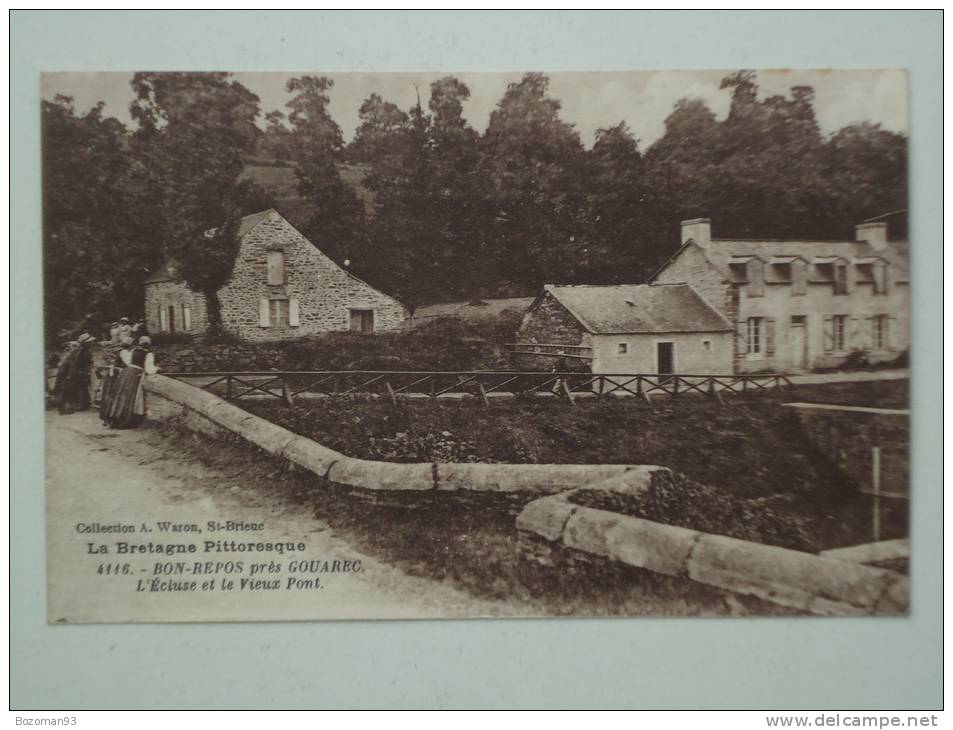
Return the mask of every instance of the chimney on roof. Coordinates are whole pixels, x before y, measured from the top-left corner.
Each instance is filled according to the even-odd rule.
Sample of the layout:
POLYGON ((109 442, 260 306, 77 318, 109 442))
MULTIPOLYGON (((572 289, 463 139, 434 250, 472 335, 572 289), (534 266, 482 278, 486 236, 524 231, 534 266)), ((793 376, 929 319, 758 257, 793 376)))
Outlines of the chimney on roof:
POLYGON ((856 225, 855 241, 860 242, 865 242, 871 246, 875 251, 883 251, 887 246, 887 222, 866 222, 856 225))
POLYGON ((684 244, 690 239, 698 246, 704 249, 708 247, 711 241, 711 221, 707 218, 699 218, 695 219, 687 220, 681 222, 681 243, 684 244))

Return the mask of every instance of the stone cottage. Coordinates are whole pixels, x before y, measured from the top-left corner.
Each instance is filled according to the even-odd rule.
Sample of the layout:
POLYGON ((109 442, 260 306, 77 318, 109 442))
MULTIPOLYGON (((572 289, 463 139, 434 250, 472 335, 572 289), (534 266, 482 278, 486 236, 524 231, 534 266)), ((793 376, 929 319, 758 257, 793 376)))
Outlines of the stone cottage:
POLYGON ((688 283, 730 322, 734 331, 733 370, 740 373, 765 371, 796 372, 819 367, 838 367, 853 353, 860 353, 870 362, 890 361, 908 348, 909 310, 907 242, 888 240, 887 223, 875 221, 856 225, 855 241, 751 240, 712 238, 710 219, 696 219, 682 222, 682 247, 649 279, 653 285, 688 283))
POLYGON ((570 363, 580 364, 593 372, 608 374, 632 374, 639 373, 722 374, 732 372, 733 327, 730 322, 701 296, 690 283, 677 283, 668 285, 547 285, 526 312, 516 335, 516 349, 527 367, 548 369, 556 361, 561 369, 573 369, 570 363))
MULTIPOLYGON (((239 246, 230 279, 218 292, 223 328, 241 339, 254 341, 286 339, 335 331, 379 332, 400 329, 408 315, 405 306, 346 271, 321 252, 277 211, 270 209, 243 217, 238 230, 239 246)), ((145 281, 146 324, 151 332, 202 335, 209 327, 205 294, 190 289, 181 276, 178 262, 169 259, 145 281)))

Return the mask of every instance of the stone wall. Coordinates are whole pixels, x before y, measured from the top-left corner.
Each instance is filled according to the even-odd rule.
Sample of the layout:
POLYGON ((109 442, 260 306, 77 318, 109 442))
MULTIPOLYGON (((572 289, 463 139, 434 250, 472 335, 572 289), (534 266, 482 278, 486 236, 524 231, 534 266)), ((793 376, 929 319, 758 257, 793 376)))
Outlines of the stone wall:
MULTIPOLYGON (((546 292, 539 303, 533 305, 524 315, 516 334, 515 342, 519 344, 563 344, 577 346, 591 346, 592 338, 590 334, 551 293, 546 292)), ((573 359, 565 364, 554 357, 540 357, 528 355, 519 355, 518 360, 519 369, 545 371, 557 364, 560 369, 567 370, 589 369, 579 367, 579 364, 586 362, 573 359)))
POLYGON ((784 404, 794 410, 807 435, 823 454, 835 464, 863 490, 869 492, 872 487, 872 446, 880 447, 881 493, 896 495, 909 495, 909 410, 901 410, 802 403, 784 404))
POLYGON ((682 528, 608 511, 580 506, 571 502, 567 493, 530 501, 516 519, 517 529, 535 540, 520 543, 529 546, 529 558, 542 565, 563 550, 612 561, 631 567, 688 579, 707 586, 752 596, 805 612, 822 615, 894 615, 907 613, 909 605, 909 582, 907 577, 891 571, 837 559, 682 528), (540 551, 540 539, 550 550, 540 551))
POLYGON ((147 419, 170 422, 204 433, 237 435, 249 443, 338 484, 370 490, 394 491, 465 491, 550 494, 616 478, 645 479, 660 467, 619 464, 580 465, 564 464, 508 464, 431 462, 407 463, 373 461, 349 457, 241 409, 209 392, 161 375, 150 375, 144 381, 147 419))
POLYGON ((663 269, 654 277, 650 283, 668 284, 689 283, 709 304, 728 318, 729 322, 734 322, 737 303, 732 287, 712 265, 703 250, 693 243, 687 246, 663 269))
POLYGON ((350 329, 350 309, 366 309, 374 311, 374 331, 400 330, 408 313, 399 302, 351 276, 321 252, 277 212, 272 211, 247 233, 242 239, 230 279, 219 292, 223 323, 226 329, 244 340, 276 340, 350 329), (260 318, 261 302, 273 299, 288 300, 290 309, 297 309, 297 324, 292 320, 287 325, 263 324, 260 318), (268 284, 267 259, 269 251, 281 251, 284 256, 285 284, 273 285, 268 284))
POLYGON ((145 309, 146 325, 151 334, 170 332, 168 310, 170 306, 174 308, 174 328, 177 333, 200 335, 207 331, 208 325, 206 298, 204 294, 192 291, 182 280, 148 283, 145 287, 145 309), (188 311, 189 327, 186 327, 186 308, 188 311), (165 312, 165 321, 160 314, 160 308, 165 312))

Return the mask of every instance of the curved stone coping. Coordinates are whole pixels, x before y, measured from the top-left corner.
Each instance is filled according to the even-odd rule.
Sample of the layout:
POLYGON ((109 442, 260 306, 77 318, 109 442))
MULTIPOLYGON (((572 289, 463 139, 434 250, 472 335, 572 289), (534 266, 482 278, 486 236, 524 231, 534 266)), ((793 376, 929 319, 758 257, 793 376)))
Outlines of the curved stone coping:
POLYGON ((145 378, 144 387, 147 392, 173 402, 202 416, 222 428, 239 435, 251 443, 335 483, 372 490, 462 490, 508 492, 528 491, 543 494, 553 494, 613 479, 627 479, 635 483, 647 482, 650 474, 661 468, 638 465, 578 465, 455 463, 403 463, 372 461, 349 457, 241 409, 209 392, 165 376, 152 375, 145 378))
POLYGON ((758 597, 779 604, 822 615, 869 614, 905 614, 908 608, 909 586, 908 578, 895 572, 821 556, 687 529, 611 512, 572 504, 566 493, 533 500, 517 515, 517 529, 569 548, 605 557, 631 566, 669 575, 685 577, 700 583, 758 597))

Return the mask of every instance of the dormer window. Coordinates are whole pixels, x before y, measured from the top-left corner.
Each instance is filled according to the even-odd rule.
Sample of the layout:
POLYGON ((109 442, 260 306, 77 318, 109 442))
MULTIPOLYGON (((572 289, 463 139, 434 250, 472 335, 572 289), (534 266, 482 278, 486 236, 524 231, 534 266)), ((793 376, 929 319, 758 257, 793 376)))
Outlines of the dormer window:
POLYGON ((747 268, 745 262, 732 262, 728 264, 732 282, 737 283, 747 283, 747 268))
POLYGON ((774 283, 791 283, 793 277, 791 260, 775 259, 770 262, 769 272, 770 274, 770 281, 774 283))
POLYGON ((887 263, 879 257, 869 257, 867 258, 859 258, 854 260, 857 280, 858 283, 872 284, 873 294, 885 294, 887 289, 886 272, 887 263))
POLYGON ((834 295, 844 295, 848 294, 848 270, 846 262, 841 261, 834 264, 834 295))
POLYGON ((285 284, 285 268, 284 253, 281 251, 273 250, 267 252, 267 283, 271 286, 279 286, 285 284))

